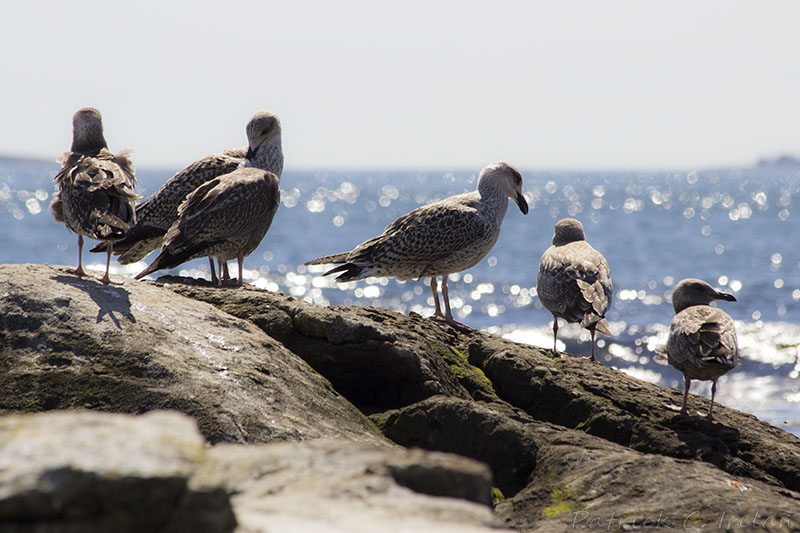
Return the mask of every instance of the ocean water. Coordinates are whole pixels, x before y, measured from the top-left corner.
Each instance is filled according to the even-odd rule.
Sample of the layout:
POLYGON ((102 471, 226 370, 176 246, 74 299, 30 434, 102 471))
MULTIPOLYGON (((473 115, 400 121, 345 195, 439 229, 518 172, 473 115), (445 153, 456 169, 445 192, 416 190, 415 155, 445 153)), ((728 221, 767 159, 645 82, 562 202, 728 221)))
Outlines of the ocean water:
MULTIPOLYGON (((535 297, 538 260, 551 241, 555 222, 568 215, 583 221, 589 243, 603 253, 610 264, 614 286, 614 303, 608 316, 615 336, 599 338, 599 360, 635 377, 663 386, 683 389, 681 373, 653 361, 653 349, 665 341, 673 311, 670 302, 671 291, 680 278, 697 277, 734 294, 738 301, 719 304, 736 321, 741 357, 740 366, 720 379, 717 396, 719 403, 749 412, 800 436, 800 168, 763 167, 754 169, 663 172, 551 172, 522 170, 523 187, 531 212, 525 217, 511 201, 499 240, 492 251, 476 267, 450 276, 450 296, 456 318, 477 328, 524 343, 552 347, 552 317, 535 297)), ((288 294, 322 305, 374 305, 405 313, 433 314, 433 302, 427 280, 401 282, 384 278, 339 284, 320 275, 326 267, 304 267, 302 263, 312 258, 349 249, 378 233, 398 216, 426 203, 475 188, 479 168, 471 171, 323 172, 288 170, 282 176, 281 205, 270 230, 260 247, 245 260, 244 278, 259 287, 288 294)), ((0 159, 0 263, 77 264, 77 237, 52 220, 48 207, 54 191, 52 179, 59 167, 54 163, 0 159)), ((577 355, 588 355, 590 335, 576 326, 559 327, 559 346, 577 355)), ((152 194, 176 169, 138 169, 140 195, 152 194)), ((171 273, 208 278, 208 261, 198 258, 171 273)), ((84 246, 84 263, 102 272, 105 256, 89 253, 84 246)), ((112 261, 112 271, 132 276, 146 266, 144 262, 124 267, 112 261)), ((710 383, 694 381, 691 392, 710 396, 710 383)))

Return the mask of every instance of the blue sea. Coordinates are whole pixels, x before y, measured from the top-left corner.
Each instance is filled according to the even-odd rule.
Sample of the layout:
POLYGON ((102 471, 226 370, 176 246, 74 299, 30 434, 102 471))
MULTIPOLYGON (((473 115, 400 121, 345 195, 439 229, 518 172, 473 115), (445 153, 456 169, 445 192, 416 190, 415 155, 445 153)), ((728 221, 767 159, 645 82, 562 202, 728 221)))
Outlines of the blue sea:
MULTIPOLYGON (((670 292, 680 279, 694 276, 735 295, 738 301, 718 304, 736 320, 742 362, 739 367, 720 379, 717 400, 722 404, 749 412, 800 436, 800 167, 767 166, 745 169, 638 172, 553 172, 522 169, 524 190, 531 209, 526 217, 511 202, 497 245, 476 267, 450 276, 450 296, 457 319, 477 328, 520 342, 552 347, 552 317, 535 297, 538 260, 551 241, 555 222, 565 216, 583 221, 588 241, 608 258, 614 285, 614 304, 608 316, 616 335, 598 341, 600 361, 633 376, 662 386, 682 389, 682 375, 653 361, 653 349, 665 342, 672 313, 670 292)), ((474 189, 479 169, 444 171, 293 171, 290 166, 281 177, 281 205, 270 231, 258 249, 245 260, 244 280, 264 289, 286 293, 320 305, 374 305, 404 313, 433 314, 433 302, 427 280, 399 282, 393 279, 372 279, 341 284, 320 276, 325 267, 303 267, 303 261, 348 249, 377 234, 394 219, 423 204, 474 189)), ((48 209, 54 190, 52 179, 59 167, 54 163, 0 158, 0 263, 77 264, 77 237, 53 220, 48 209)), ((573 326, 559 328, 560 346, 577 355, 589 354, 589 333, 573 326)), ((139 195, 150 195, 178 169, 138 169, 139 195)), ((171 273, 209 278, 208 261, 198 258, 171 273)), ((89 253, 84 246, 84 263, 102 273, 105 256, 89 253)), ((130 276, 143 269, 145 262, 123 267, 112 261, 112 272, 130 276)), ((707 382, 693 382, 692 392, 711 396, 707 382)))

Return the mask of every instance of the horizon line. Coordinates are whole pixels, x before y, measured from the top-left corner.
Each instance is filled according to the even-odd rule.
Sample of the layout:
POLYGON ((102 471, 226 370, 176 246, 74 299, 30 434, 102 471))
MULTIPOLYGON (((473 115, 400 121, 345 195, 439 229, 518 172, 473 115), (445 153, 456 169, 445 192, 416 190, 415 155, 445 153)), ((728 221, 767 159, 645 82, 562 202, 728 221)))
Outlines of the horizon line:
MULTIPOLYGON (((673 166, 659 165, 646 166, 642 165, 588 165, 584 164, 570 165, 552 165, 531 166, 511 164, 516 167, 531 172, 551 172, 555 173, 572 172, 680 172, 703 171, 740 170, 756 169, 762 166, 772 168, 800 168, 800 157, 787 153, 777 156, 762 156, 749 163, 735 163, 692 165, 677 165, 673 166), (780 164, 778 160, 787 156, 793 162, 780 164)), ((309 165, 301 164, 296 166, 289 166, 286 170, 293 172, 458 172, 479 172, 483 167, 468 167, 464 165, 456 165, 434 164, 425 166, 403 165, 368 166, 364 165, 344 166, 340 164, 328 165, 309 165)), ((14 161, 22 163, 59 165, 55 157, 51 159, 29 154, 9 154, 0 152, 0 161, 14 161)), ((149 171, 178 171, 188 164, 174 165, 162 163, 137 165, 137 169, 149 171)))

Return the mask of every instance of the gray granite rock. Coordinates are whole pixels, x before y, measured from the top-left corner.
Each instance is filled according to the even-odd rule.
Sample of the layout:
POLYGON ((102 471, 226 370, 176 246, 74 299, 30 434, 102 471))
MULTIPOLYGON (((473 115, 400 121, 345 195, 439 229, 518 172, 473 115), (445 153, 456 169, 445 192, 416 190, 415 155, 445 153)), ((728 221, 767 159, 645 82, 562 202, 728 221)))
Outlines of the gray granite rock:
MULTIPOLYGON (((331 381, 335 388, 368 415, 405 407, 435 395, 489 402, 504 401, 536 419, 579 430, 641 452, 709 462, 732 475, 760 480, 800 492, 800 439, 755 417, 720 405, 714 422, 679 415, 668 406, 682 404, 682 391, 662 388, 601 365, 565 354, 553 359, 550 351, 520 344, 477 331, 466 335, 438 321, 371 308, 353 307, 321 308, 297 299, 263 291, 223 291, 180 283, 167 283, 163 287, 212 304, 239 317, 255 317, 269 309, 269 316, 253 322, 277 338, 331 381), (338 337, 322 334, 339 323, 350 324, 349 331, 373 332, 360 335, 350 333, 351 340, 342 344, 338 337), (316 328, 308 328, 307 323, 319 324, 316 328)), ((709 401, 690 394, 690 404, 695 410, 709 401)))
POLYGON ((769 531, 793 531, 800 527, 800 494, 771 484, 729 474, 705 462, 676 459, 662 455, 642 453, 598 437, 537 420, 501 402, 484 404, 440 396, 376 417, 386 435, 403 445, 454 451, 483 461, 491 466, 497 483, 507 498, 497 501, 495 509, 507 526, 524 531, 621 530, 629 529, 680 530, 695 528, 712 530, 722 524, 722 529, 735 529, 742 524, 758 524, 758 529, 769 531))
MULTIPOLYGON (((190 493, 189 480, 206 451, 204 442, 193 420, 174 412, 153 412, 139 417, 87 411, 76 411, 0 417, 0 530, 6 532, 81 531, 86 533, 160 531, 181 511, 181 503, 190 493)), ((234 521, 227 494, 217 488, 191 494, 202 507, 214 502, 218 508, 217 519, 200 525, 193 531, 202 532, 232 531, 234 521)))
POLYGON ((182 297, 151 284, 126 280, 107 286, 91 278, 79 278, 64 268, 39 265, 0 265, 0 412, 33 412, 53 409, 84 408, 133 413, 165 408, 178 410, 194 417, 208 442, 263 442, 328 437, 340 437, 359 442, 389 445, 372 424, 307 363, 251 323, 220 311, 211 305, 182 297))
MULTIPOLYGON (((475 332, 464 334, 438 321, 371 308, 318 307, 298 299, 255 289, 219 289, 195 280, 173 278, 105 287, 93 280, 76 278, 61 267, 0 264, 0 414, 74 408, 135 413, 164 408, 177 409, 195 418, 206 442, 275 443, 268 445, 218 445, 204 452, 184 484, 164 531, 203 531, 204 524, 225 532, 235 516, 237 531, 374 531, 385 520, 397 531, 429 530, 429 518, 439 516, 435 531, 480 531, 494 524, 486 506, 490 482, 495 513, 509 528, 532 530, 683 528, 792 531, 800 529, 800 439, 746 414, 719 405, 715 421, 677 415, 669 406, 681 403, 682 392, 653 386, 605 366, 475 332), (401 449, 398 445, 458 454, 489 465, 492 474, 477 462, 401 449)), ((708 401, 691 394, 693 410, 708 401)))
POLYGON ((422 531, 435 533, 482 532, 495 531, 500 524, 489 506, 471 501, 477 498, 487 500, 491 485, 489 468, 470 459, 438 453, 379 448, 335 440, 316 440, 299 443, 281 443, 259 446, 219 445, 210 451, 207 464, 189 486, 204 491, 211 487, 224 486, 230 494, 240 533, 265 531, 364 532, 386 531, 415 533, 422 531))
POLYGON ((450 533, 460 532, 489 533, 499 524, 487 503, 491 487, 489 467, 475 461, 454 455, 355 443, 339 439, 253 445, 225 444, 207 448, 193 420, 177 412, 155 412, 139 416, 84 411, 58 412, 0 417, 0 531, 11 533, 59 533, 74 532, 251 533, 267 531, 364 532, 380 531, 450 533))

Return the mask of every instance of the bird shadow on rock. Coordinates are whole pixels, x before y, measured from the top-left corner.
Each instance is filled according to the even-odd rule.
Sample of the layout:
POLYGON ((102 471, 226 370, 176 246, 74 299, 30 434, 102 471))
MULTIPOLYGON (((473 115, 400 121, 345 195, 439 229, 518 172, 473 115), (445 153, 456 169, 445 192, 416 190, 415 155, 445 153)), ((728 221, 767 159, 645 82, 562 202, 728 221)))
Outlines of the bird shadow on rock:
MULTIPOLYGON (((215 288, 219 288, 216 284, 203 278, 196 278, 183 276, 167 275, 159 276, 155 281, 156 283, 171 284, 179 284, 202 287, 215 288)), ((230 286, 224 286, 221 288, 227 288, 230 286)))
POLYGON ((734 461, 743 446, 741 442, 741 436, 739 430, 716 421, 710 421, 704 417, 690 416, 678 414, 671 419, 669 426, 675 433, 676 437, 687 446, 692 453, 711 463, 732 473, 737 473, 759 478, 758 474, 745 469, 741 471, 737 468, 731 469, 732 464, 726 467, 726 463, 734 461))
POLYGON ((131 310, 131 305, 128 291, 123 286, 106 285, 90 277, 82 278, 77 276, 59 275, 51 278, 55 281, 66 284, 86 292, 98 307, 96 322, 100 323, 106 315, 118 329, 122 329, 120 318, 124 316, 132 323, 137 322, 131 310))
POLYGON ((704 417, 696 416, 689 416, 682 414, 677 414, 671 418, 670 426, 674 430, 681 440, 689 444, 706 442, 711 438, 716 441, 720 441, 729 444, 734 444, 739 441, 739 432, 736 428, 728 426, 716 420, 711 421, 704 417))
POLYGON ((222 286, 203 278, 198 278, 170 275, 165 275, 157 278, 154 282, 164 284, 179 284, 191 286, 232 290, 246 288, 262 290, 257 287, 246 282, 242 285, 238 284, 236 277, 222 281, 222 286))

